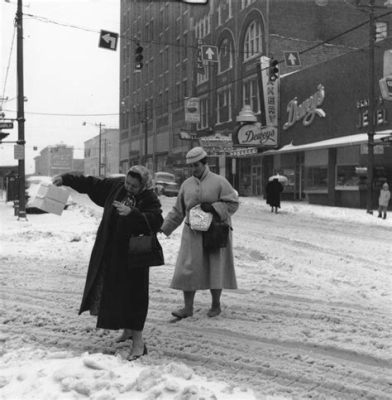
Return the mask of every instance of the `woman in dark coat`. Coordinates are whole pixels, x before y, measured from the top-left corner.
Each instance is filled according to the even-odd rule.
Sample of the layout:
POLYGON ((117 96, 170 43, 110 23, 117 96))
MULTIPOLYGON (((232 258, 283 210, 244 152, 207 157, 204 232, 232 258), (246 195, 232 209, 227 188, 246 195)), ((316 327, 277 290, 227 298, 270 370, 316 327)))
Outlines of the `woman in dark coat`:
POLYGON ((58 186, 63 185, 71 187, 80 193, 86 193, 94 203, 104 208, 101 222, 98 229, 89 264, 83 297, 79 312, 90 311, 91 315, 97 315, 97 328, 117 330, 124 329, 122 336, 117 341, 121 341, 132 337, 132 345, 128 359, 133 360, 147 353, 142 334, 148 310, 149 292, 149 268, 131 265, 128 258, 128 241, 131 235, 136 235, 150 232, 144 217, 146 217, 152 230, 157 233, 163 221, 160 201, 152 188, 151 175, 146 167, 140 166, 133 166, 129 170, 125 178, 106 178, 102 179, 90 176, 80 176, 69 174, 64 174, 53 178, 53 183, 58 186))
POLYGON ((275 211, 276 214, 278 212, 278 208, 280 208, 280 194, 283 190, 283 185, 279 182, 278 178, 274 178, 273 180, 268 182, 266 186, 266 203, 270 205, 271 207, 271 212, 275 211))

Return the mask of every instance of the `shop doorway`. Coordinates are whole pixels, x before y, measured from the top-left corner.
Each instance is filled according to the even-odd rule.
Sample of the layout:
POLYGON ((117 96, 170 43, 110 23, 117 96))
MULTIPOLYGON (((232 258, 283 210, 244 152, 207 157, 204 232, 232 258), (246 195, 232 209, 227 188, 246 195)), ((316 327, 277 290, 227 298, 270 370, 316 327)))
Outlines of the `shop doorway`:
POLYGON ((263 192, 262 187, 262 169, 261 165, 252 165, 251 170, 251 177, 252 195, 258 196, 262 195, 263 192))
POLYGON ((302 200, 305 198, 304 189, 305 174, 304 161, 304 153, 302 152, 297 154, 295 176, 296 178, 295 182, 294 197, 296 200, 302 200))

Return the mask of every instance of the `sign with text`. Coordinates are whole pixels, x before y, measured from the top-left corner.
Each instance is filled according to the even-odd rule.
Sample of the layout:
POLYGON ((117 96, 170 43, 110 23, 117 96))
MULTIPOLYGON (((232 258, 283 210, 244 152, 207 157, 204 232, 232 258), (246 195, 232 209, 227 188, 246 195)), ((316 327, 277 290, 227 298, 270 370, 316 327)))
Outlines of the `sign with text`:
POLYGON ((14 126, 12 121, 0 121, 0 129, 12 129, 14 126))
POLYGON ((195 97, 191 98, 189 98, 185 99, 185 121, 188 122, 195 123, 199 123, 200 121, 200 99, 195 97))
POLYGON ((275 127, 262 127, 258 124, 245 124, 238 129, 237 133, 234 137, 233 143, 238 146, 243 146, 272 147, 276 147, 278 138, 278 129, 275 127))
POLYGON ((24 145, 21 145, 18 144, 14 145, 14 159, 17 160, 23 160, 25 157, 24 145))
POLYGON ((262 82, 262 88, 263 90, 261 94, 264 101, 266 124, 267 127, 278 127, 278 118, 279 96, 279 84, 280 80, 279 78, 272 82, 269 78, 269 72, 270 60, 268 57, 262 56, 260 59, 261 74, 262 82))
POLYGON ((312 95, 299 104, 297 97, 289 101, 286 109, 288 114, 287 117, 287 122, 284 122, 283 129, 286 130, 293 126, 297 122, 302 120, 302 124, 305 126, 310 126, 315 119, 316 115, 321 118, 326 118, 326 113, 323 109, 319 107, 323 104, 325 97, 325 88, 321 83, 317 87, 317 91, 312 95))

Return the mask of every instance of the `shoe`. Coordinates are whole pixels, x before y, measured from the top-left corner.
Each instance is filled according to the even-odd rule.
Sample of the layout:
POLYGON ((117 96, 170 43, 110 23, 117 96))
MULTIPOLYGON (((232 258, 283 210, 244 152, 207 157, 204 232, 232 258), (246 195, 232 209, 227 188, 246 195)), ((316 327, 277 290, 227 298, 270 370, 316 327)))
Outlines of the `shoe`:
POLYGON ((132 355, 134 356, 129 355, 127 358, 127 360, 131 362, 136 360, 148 354, 148 351, 146 346, 144 343, 144 346, 143 353, 139 355, 132 355))
POLYGON ((171 314, 175 317, 179 319, 182 319, 193 316, 193 311, 191 312, 186 312, 184 308, 180 309, 179 309, 172 312, 171 314))
POLYGON ((212 307, 208 310, 207 315, 209 317, 214 317, 218 316, 221 312, 221 310, 220 306, 216 307, 212 307))

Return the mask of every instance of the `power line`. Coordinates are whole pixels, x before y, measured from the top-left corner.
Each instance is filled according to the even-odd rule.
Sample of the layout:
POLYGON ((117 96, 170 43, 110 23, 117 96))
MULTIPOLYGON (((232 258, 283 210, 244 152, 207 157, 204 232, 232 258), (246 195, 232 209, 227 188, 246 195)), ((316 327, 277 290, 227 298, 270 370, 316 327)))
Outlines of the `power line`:
MULTIPOLYGON (((331 45, 331 42, 369 23, 369 21, 367 20, 334 36, 300 51, 299 54, 304 54, 324 45, 331 45)), ((23 15, 42 22, 55 24, 61 26, 95 33, 99 33, 100 31, 71 24, 63 23, 44 17, 26 13, 23 15)), ((176 43, 161 42, 152 40, 151 41, 139 39, 133 39, 123 35, 119 35, 120 38, 136 43, 150 43, 160 45, 189 48, 198 49, 198 46, 188 45, 190 46, 183 45, 176 43)), ((62 116, 68 116, 72 117, 75 116, 79 117, 84 116, 110 116, 123 114, 124 113, 89 114, 74 114, 52 113, 48 113, 28 112, 28 114, 62 116)), ((203 95, 211 93, 217 90, 243 80, 241 76, 240 78, 232 80, 203 93, 203 95)), ((173 106, 183 103, 184 99, 180 99, 167 104, 173 106)), ((382 18, 388 15, 392 14, 392 10, 383 14, 381 14, 375 17, 377 19, 382 18)), ((346 54, 357 51, 366 49, 368 46, 361 47, 363 48, 354 49, 346 54)), ((294 40, 298 40, 298 38, 294 38, 286 37, 286 39, 294 40)), ((279 64, 285 61, 283 60, 278 60, 279 64)), ((162 106, 153 109, 158 110, 163 107, 162 106)), ((247 52, 237 52, 244 55, 247 52)), ((233 50, 232 53, 236 53, 233 50)), ((12 111, 11 109, 6 111, 12 111)))
MULTIPOLYGON (((37 115, 56 116, 78 117, 86 117, 93 116, 91 117, 104 116, 117 116, 119 115, 118 111, 117 113, 106 113, 86 114, 82 114, 62 113, 55 113, 35 112, 28 112, 27 110, 26 114, 37 115)), ((16 112, 16 110, 6 109, 4 109, 4 111, 11 112, 16 112)))
POLYGON ((6 71, 3 89, 2 96, 0 100, 1 101, 0 106, 2 106, 5 100, 5 93, 8 77, 11 61, 11 56, 13 51, 14 43, 16 32, 16 26, 14 26, 13 35, 12 37, 10 50, 9 55, 8 63, 6 71))

